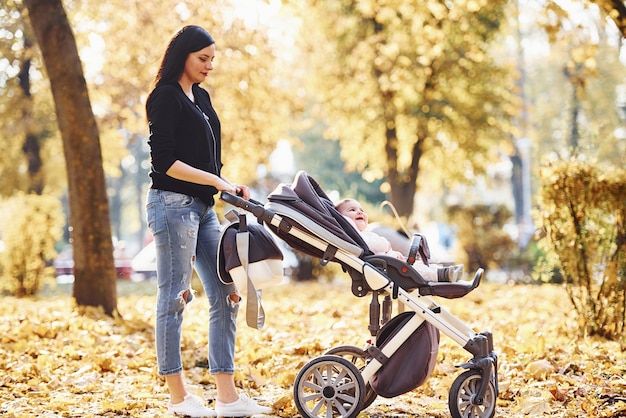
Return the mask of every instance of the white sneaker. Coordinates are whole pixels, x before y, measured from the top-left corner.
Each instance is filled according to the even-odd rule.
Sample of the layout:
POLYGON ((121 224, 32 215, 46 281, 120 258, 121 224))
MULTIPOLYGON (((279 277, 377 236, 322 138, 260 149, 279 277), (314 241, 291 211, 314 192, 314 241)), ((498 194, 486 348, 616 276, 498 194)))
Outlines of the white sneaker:
POLYGON ((218 417, 245 417, 260 414, 268 414, 272 412, 272 408, 258 405, 254 400, 249 398, 244 394, 240 394, 238 400, 231 403, 225 404, 218 401, 216 403, 216 410, 218 417))
POLYGON ((217 415, 215 411, 205 407, 203 399, 196 395, 188 394, 182 402, 176 404, 168 403, 168 413, 170 414, 187 416, 195 418, 206 417, 214 417, 217 415))

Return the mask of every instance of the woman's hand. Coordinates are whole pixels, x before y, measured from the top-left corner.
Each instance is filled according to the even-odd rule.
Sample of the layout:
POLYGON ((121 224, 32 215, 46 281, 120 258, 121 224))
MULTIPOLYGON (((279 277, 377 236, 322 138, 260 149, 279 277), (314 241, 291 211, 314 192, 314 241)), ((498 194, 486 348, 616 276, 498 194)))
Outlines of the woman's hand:
POLYGON ((237 195, 242 197, 243 199, 248 200, 250 199, 250 190, 247 186, 243 185, 235 185, 236 193, 237 195))
POLYGON ((227 192, 241 197, 246 200, 250 200, 250 190, 248 186, 242 185, 233 184, 227 181, 228 180, 221 179, 223 183, 223 187, 218 189, 223 192, 227 192))

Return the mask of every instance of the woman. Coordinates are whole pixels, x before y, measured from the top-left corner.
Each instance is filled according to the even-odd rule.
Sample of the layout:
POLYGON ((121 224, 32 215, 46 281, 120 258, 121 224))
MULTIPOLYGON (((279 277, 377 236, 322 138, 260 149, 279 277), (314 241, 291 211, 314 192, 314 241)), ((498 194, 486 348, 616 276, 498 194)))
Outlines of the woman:
MULTIPOLYGON (((361 206, 359 202, 353 199, 346 198, 342 200, 335 205, 335 209, 352 223, 355 228, 359 231, 369 249, 376 254, 384 254, 395 257, 399 259, 406 260, 407 256, 397 251, 393 250, 390 242, 382 236, 374 232, 367 230, 369 222, 368 216, 361 206)), ((425 279, 429 281, 456 282, 462 278, 464 267, 463 265, 458 265, 443 267, 438 267, 434 265, 427 266, 423 264, 419 263, 413 266, 421 275, 425 279)))
POLYGON ((216 50, 214 40, 208 32, 197 26, 185 26, 171 39, 164 55, 146 104, 147 117, 150 130, 151 184, 147 201, 147 220, 156 245, 158 291, 156 313, 156 349, 159 375, 164 376, 170 394, 169 413, 194 417, 215 416, 246 416, 271 412, 271 408, 261 406, 244 395, 238 395, 234 382, 234 355, 237 311, 240 298, 235 287, 221 284, 217 272, 216 263, 220 226, 214 208, 216 194, 223 191, 239 194, 249 200, 249 187, 232 184, 221 175, 221 126, 207 91, 199 86, 212 69, 216 50), (207 295, 210 306, 209 331, 209 372, 214 376, 217 390, 216 411, 207 408, 203 399, 187 392, 183 376, 180 345, 182 320, 184 308, 194 298, 190 285, 193 267, 197 271, 207 295))

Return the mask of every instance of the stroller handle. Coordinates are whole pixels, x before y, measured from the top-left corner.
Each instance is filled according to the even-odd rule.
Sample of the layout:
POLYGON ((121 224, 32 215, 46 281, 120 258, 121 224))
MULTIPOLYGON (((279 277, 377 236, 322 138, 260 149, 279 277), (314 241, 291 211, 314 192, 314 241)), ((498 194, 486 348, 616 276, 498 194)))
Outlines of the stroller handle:
POLYGON ((262 220, 268 223, 271 221, 274 216, 274 212, 265 209, 262 203, 253 199, 246 200, 236 195, 232 194, 228 192, 221 192, 220 199, 225 202, 249 212, 253 215, 258 219, 262 220))

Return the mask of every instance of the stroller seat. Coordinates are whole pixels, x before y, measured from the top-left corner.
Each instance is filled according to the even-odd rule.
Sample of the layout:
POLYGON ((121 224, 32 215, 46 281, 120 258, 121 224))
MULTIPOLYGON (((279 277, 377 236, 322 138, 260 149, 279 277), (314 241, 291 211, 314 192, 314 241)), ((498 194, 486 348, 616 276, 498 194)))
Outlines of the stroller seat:
MULTIPOLYGON (((383 271, 395 285, 408 291, 419 289, 420 295, 431 295, 451 299, 465 296, 479 285, 482 277, 482 270, 477 273, 472 281, 451 283, 426 281, 410 263, 390 256, 374 254, 368 247, 361 235, 348 220, 336 210, 333 203, 316 181, 303 170, 296 174, 292 185, 280 184, 269 196, 265 208, 282 216, 284 225, 272 228, 277 235, 292 247, 322 260, 322 265, 331 261, 339 262, 353 280, 352 291, 355 296, 364 296, 374 289, 367 285, 361 268, 353 269, 342 260, 336 258, 337 251, 341 251, 357 257, 374 267, 383 271), (304 229, 328 244, 323 250, 312 245, 309 241, 296 238, 290 233, 292 227, 304 229)), ((420 253, 426 264, 425 256, 428 252, 420 249, 427 247, 425 237, 417 233, 411 244, 412 253, 420 253)), ((409 259, 415 258, 410 255, 409 259)))

